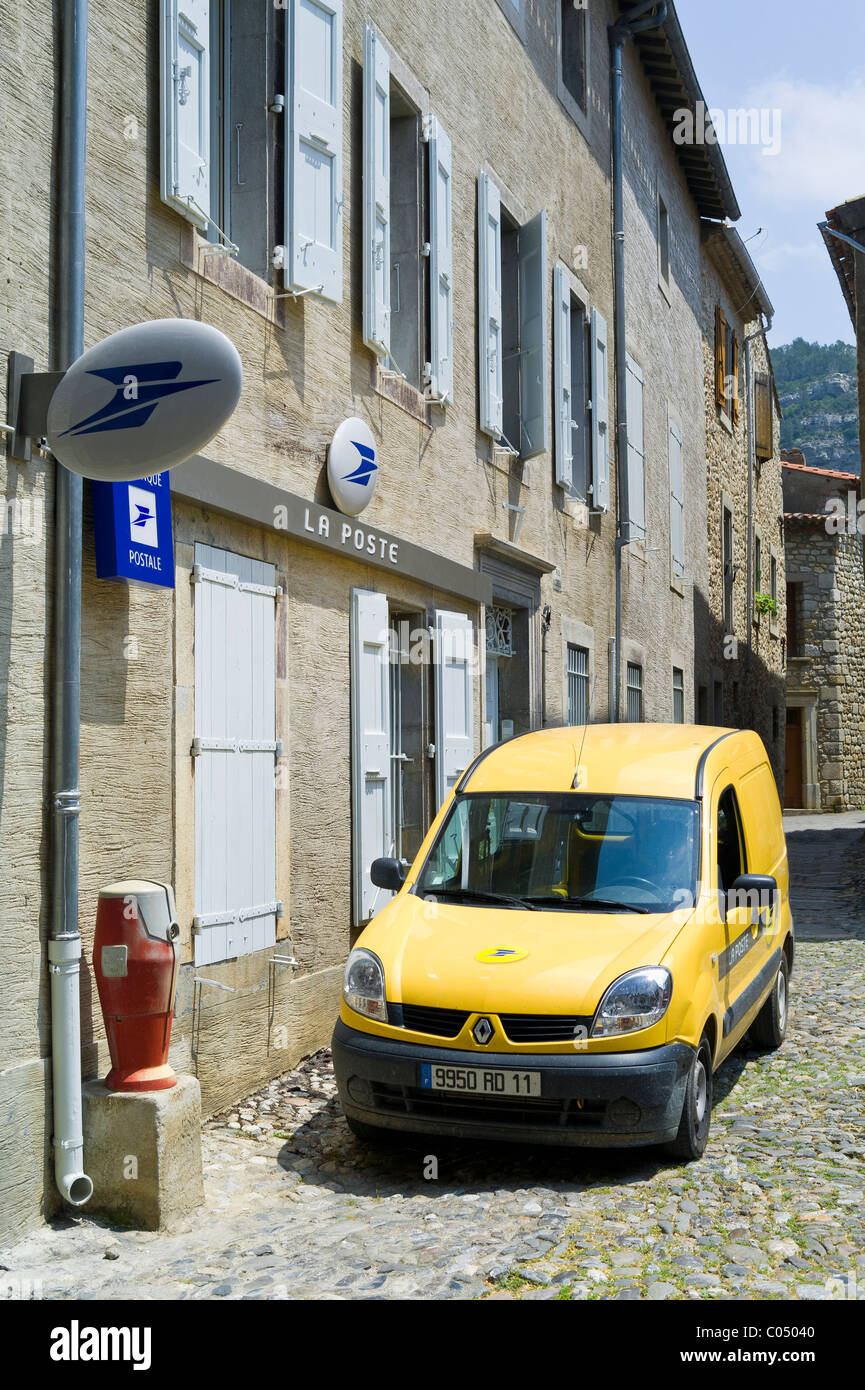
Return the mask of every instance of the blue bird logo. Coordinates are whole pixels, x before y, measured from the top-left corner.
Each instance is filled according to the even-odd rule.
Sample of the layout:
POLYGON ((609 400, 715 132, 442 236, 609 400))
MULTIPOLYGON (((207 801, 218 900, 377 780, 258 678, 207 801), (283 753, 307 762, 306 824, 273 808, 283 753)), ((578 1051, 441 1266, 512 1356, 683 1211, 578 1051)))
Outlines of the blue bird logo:
POLYGON ((63 435, 82 435, 105 431, 140 427, 146 423, 161 400, 171 395, 215 382, 218 378, 178 383, 176 379, 182 369, 182 361, 168 361, 88 371, 89 375, 104 378, 117 388, 113 397, 106 405, 76 424, 63 431, 63 435))
POLYGON ((353 471, 343 477, 343 481, 351 481, 366 486, 374 474, 378 470, 378 466, 375 462, 375 450, 356 441, 350 441, 359 453, 361 461, 353 471))
POLYGON ((153 513, 149 507, 135 502, 138 514, 132 522, 132 527, 144 527, 153 516, 153 513))

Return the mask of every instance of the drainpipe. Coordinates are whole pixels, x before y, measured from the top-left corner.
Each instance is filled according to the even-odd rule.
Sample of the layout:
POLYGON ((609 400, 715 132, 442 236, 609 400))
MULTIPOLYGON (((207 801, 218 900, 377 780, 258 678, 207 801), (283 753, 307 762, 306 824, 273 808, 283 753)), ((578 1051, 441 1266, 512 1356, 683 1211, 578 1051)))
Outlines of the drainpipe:
POLYGON ((747 536, 746 624, 747 636, 745 671, 750 673, 752 653, 752 635, 754 596, 753 551, 753 489, 755 446, 754 404, 752 384, 750 344, 753 339, 768 333, 772 326, 772 317, 764 324, 762 311, 760 317, 760 327, 744 338, 744 364, 747 407, 747 448, 748 470, 747 536))
MULTIPOLYGON (((81 943, 78 927, 78 852, 81 596, 82 544, 82 478, 55 462, 55 540, 52 789, 52 915, 48 945, 51 990, 53 1107, 55 1180, 63 1199, 79 1207, 92 1197, 93 1183, 83 1170, 83 1143, 79 982, 81 943)), ((83 351, 85 249, 85 172, 88 0, 61 0, 60 49, 56 334, 54 350, 55 368, 64 372, 83 351)))
POLYGON ((626 349, 622 134, 622 117, 623 49, 626 42, 637 33, 661 26, 667 18, 667 0, 641 0, 608 28, 611 56, 611 124, 614 244, 614 341, 616 396, 617 533, 615 544, 615 679, 614 720, 619 723, 621 693, 622 551, 630 543, 627 466, 626 349))

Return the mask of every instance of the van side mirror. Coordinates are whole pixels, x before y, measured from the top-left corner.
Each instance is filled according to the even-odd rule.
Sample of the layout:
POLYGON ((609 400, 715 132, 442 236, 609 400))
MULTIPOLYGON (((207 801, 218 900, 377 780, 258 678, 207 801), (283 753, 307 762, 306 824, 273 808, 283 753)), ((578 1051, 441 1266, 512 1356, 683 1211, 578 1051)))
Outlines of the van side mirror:
POLYGON ((405 870, 398 859, 391 857, 381 857, 372 861, 370 872, 371 882, 377 887, 396 892, 400 890, 405 880, 405 870))
POLYGON ((779 893, 777 881, 773 875, 748 873, 738 876, 726 894, 726 916, 741 908, 750 908, 749 919, 753 924, 765 912, 773 914, 779 893))

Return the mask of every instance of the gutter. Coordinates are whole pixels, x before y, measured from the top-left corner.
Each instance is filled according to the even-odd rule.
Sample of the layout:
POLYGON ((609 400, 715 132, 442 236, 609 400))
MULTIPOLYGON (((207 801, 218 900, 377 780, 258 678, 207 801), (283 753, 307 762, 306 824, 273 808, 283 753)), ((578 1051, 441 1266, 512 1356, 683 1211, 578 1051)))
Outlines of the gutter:
MULTIPOLYGON (((83 480, 55 461, 55 574, 54 578, 52 799, 52 911, 48 948, 51 994, 54 1175, 62 1197, 73 1206, 82 1206, 92 1197, 93 1181, 83 1172, 83 1142, 79 982, 81 943, 78 926, 78 868, 81 603, 83 480)), ((88 0, 61 0, 59 114, 56 335, 54 368, 64 372, 83 351, 84 315, 87 58, 88 0)))
POLYGON ((642 0, 617 20, 608 30, 611 53, 611 115, 614 281, 614 340, 616 399, 617 534, 615 544, 615 691, 613 703, 613 721, 620 722, 622 626, 622 550, 631 542, 627 470, 626 347, 622 130, 622 93, 623 73, 622 56, 625 43, 637 33, 663 25, 667 16, 667 0, 642 0))

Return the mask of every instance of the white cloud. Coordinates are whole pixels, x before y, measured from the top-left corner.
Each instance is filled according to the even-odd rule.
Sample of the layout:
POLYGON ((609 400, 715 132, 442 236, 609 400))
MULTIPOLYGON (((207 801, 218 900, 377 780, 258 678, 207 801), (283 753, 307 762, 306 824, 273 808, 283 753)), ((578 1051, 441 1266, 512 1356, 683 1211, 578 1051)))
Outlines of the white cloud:
POLYGON ((788 242, 782 242, 772 245, 771 237, 759 250, 752 250, 752 255, 762 274, 765 271, 778 273, 799 268, 803 269, 808 265, 822 267, 825 259, 827 264, 825 247, 819 236, 815 236, 814 240, 804 244, 788 242))
POLYGON ((819 206, 820 213, 848 199, 865 195, 865 132, 862 125, 865 108, 865 70, 840 79, 837 86, 821 85, 804 79, 776 76, 748 90, 742 105, 780 112, 780 147, 777 153, 767 153, 758 145, 749 146, 743 170, 763 204, 807 204, 819 206))

